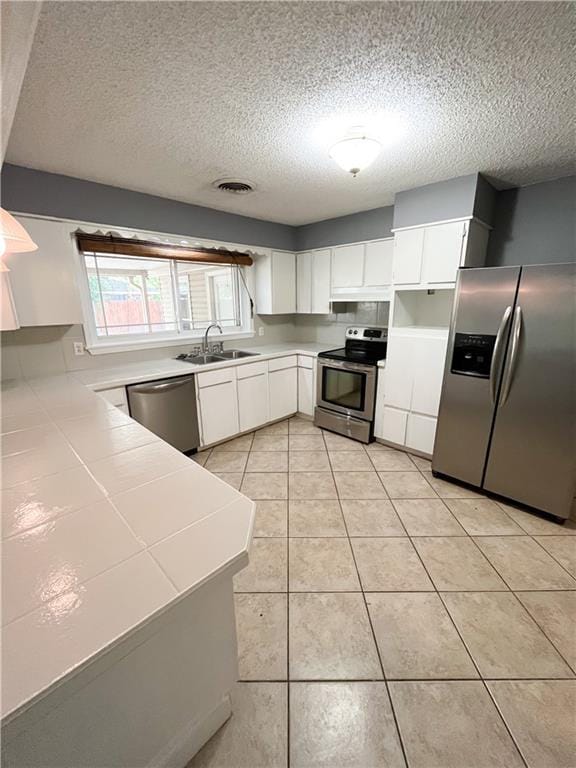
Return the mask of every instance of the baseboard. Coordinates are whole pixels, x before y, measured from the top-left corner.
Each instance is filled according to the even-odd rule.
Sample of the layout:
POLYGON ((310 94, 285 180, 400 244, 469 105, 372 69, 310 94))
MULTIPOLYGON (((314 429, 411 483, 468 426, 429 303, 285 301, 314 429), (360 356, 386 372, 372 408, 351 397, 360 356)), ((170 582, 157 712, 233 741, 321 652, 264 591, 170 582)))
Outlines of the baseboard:
POLYGON ((185 768, 193 757, 228 719, 232 713, 230 698, 227 694, 218 705, 202 718, 178 732, 162 750, 148 763, 148 768, 185 768))

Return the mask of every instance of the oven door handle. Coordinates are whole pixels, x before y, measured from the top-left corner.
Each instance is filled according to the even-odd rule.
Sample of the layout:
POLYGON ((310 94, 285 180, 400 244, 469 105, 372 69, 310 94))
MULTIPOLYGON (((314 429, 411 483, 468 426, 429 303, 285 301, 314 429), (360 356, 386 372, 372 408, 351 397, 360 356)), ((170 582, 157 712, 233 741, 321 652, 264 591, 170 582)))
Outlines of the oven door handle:
POLYGON ((345 361, 339 361, 327 359, 318 359, 318 366, 325 367, 338 368, 344 370, 356 371, 374 375, 376 374, 376 367, 371 365, 366 365, 345 361))

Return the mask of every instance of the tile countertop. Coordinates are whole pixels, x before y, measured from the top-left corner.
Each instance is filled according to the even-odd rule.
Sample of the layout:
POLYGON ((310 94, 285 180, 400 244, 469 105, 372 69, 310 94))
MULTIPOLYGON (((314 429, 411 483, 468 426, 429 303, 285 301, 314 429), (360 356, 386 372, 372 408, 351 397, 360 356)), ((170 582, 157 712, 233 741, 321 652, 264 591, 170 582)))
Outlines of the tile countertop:
MULTIPOLYGON (((315 356, 323 350, 336 348, 336 344, 322 343, 285 342, 272 345, 246 347, 246 351, 259 353, 250 357, 203 365, 195 365, 170 358, 86 371, 78 371, 73 374, 77 379, 91 389, 96 391, 140 382, 172 377, 212 370, 216 368, 222 368, 247 364, 260 360, 294 354, 310 355, 315 356)), ((243 348, 240 343, 237 348, 243 348)))
MULTIPOLYGON (((235 573, 247 564, 254 514, 254 503, 96 395, 70 374, 4 383, 2 390, 3 681, 2 714, 4 725, 92 663, 106 651, 226 568, 235 573)), ((182 364, 184 372, 193 368, 182 364)))

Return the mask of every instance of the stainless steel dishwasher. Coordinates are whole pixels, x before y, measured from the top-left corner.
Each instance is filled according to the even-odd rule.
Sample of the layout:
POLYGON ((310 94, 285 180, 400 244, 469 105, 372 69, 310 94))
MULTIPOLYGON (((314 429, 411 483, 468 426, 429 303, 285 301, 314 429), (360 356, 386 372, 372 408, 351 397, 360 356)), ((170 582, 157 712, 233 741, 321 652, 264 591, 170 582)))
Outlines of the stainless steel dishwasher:
POLYGON ((182 452, 188 453, 198 448, 200 443, 197 412, 195 381, 194 375, 174 378, 131 385, 127 387, 130 415, 145 427, 182 452))

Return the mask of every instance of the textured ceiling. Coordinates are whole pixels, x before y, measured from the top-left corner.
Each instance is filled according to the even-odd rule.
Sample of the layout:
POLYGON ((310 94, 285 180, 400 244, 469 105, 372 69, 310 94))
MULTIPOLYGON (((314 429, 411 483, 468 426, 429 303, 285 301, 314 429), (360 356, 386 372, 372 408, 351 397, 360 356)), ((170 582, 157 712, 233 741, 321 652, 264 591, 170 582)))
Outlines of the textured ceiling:
POLYGON ((524 2, 44 2, 6 158, 9 162, 290 224, 300 224, 392 203, 396 191, 480 170, 506 186, 522 185, 568 174, 574 170, 574 7, 571 3, 524 2), (375 124, 388 143, 376 163, 354 180, 326 156, 335 125, 358 122, 357 114, 375 124), (259 191, 243 198, 214 191, 209 183, 222 176, 247 177, 257 185, 259 191), (400 123, 405 131, 388 142, 400 123))

